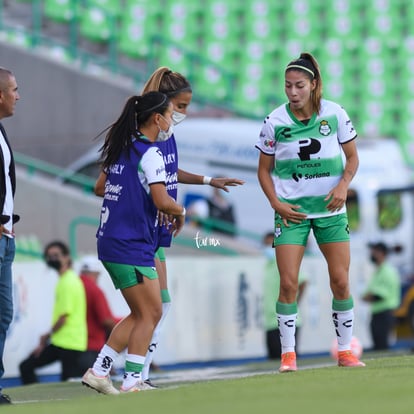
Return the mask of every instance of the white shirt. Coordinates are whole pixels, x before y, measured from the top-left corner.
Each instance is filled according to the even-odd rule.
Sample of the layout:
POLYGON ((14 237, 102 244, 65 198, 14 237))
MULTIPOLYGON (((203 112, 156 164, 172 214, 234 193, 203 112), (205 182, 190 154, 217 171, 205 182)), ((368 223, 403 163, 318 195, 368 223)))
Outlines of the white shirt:
POLYGON ((12 220, 14 206, 14 202, 12 192, 12 186, 9 171, 11 160, 11 154, 8 146, 3 135, 0 130, 0 146, 3 153, 4 163, 4 169, 6 189, 6 195, 4 204, 2 214, 10 216, 10 220, 4 224, 4 228, 12 234, 12 229, 13 225, 12 220))

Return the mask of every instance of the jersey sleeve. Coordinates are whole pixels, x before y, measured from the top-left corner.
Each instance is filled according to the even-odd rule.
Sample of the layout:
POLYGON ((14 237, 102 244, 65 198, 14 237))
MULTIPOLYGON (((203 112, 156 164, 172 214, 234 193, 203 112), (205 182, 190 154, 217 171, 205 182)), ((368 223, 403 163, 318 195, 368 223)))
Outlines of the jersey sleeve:
POLYGON ((342 144, 350 141, 357 137, 357 133, 345 109, 341 107, 338 113, 338 141, 342 144))
POLYGON ((275 146, 276 142, 275 137, 274 128, 272 124, 268 118, 265 120, 259 135, 259 138, 255 146, 257 148, 262 152, 268 155, 275 155, 275 146))
POLYGON ((166 174, 162 151, 158 147, 154 146, 146 151, 141 160, 141 168, 147 180, 148 184, 159 183, 161 182, 166 183, 166 174))

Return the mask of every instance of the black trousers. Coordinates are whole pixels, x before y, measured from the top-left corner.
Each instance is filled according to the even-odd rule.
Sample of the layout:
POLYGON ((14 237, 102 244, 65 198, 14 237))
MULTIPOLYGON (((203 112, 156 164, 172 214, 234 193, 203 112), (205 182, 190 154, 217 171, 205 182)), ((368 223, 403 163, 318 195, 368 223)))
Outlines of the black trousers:
POLYGON ((84 373, 87 369, 92 367, 97 357, 98 357, 99 351, 88 350, 86 351, 81 353, 81 355, 79 359, 79 364, 83 372, 84 373))
POLYGON ((371 335, 373 343, 373 350, 384 350, 389 349, 389 343, 390 335, 392 331, 394 324, 394 318, 392 310, 386 310, 372 315, 370 326, 371 335))
POLYGON ((57 361, 61 362, 62 369, 61 374, 61 381, 67 380, 70 378, 82 376, 84 372, 79 363, 79 359, 83 352, 79 351, 64 349, 50 344, 43 349, 43 351, 37 357, 32 354, 26 359, 20 363, 19 367, 21 378, 23 384, 29 384, 39 382, 35 372, 37 368, 43 367, 51 364, 57 361))

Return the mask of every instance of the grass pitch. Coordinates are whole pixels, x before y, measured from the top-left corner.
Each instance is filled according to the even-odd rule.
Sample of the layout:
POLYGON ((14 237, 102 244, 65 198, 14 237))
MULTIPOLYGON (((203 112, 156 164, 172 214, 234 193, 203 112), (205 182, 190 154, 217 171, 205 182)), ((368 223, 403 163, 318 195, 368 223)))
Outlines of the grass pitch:
MULTIPOLYGON (((79 382, 47 383, 5 389, 15 404, 1 407, 2 412, 40 414, 87 414, 149 413, 154 414, 245 414, 274 413, 363 414, 410 414, 414 412, 414 355, 397 355, 387 356, 367 354, 363 359, 368 365, 364 368, 340 368, 335 366, 328 359, 298 360, 299 371, 295 373, 277 374, 278 362, 268 362, 216 370, 207 369, 188 372, 170 373, 169 378, 160 389, 119 396, 104 396, 84 387, 79 382), (185 381, 186 375, 190 381, 185 381)), ((163 383, 162 376, 158 382, 163 383)))

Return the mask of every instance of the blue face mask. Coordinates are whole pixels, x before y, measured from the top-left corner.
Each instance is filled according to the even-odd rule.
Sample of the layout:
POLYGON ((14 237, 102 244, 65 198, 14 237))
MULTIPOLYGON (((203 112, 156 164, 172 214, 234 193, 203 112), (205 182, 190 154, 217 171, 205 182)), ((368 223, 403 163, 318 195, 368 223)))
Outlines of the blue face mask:
POLYGON ((275 260, 275 252, 273 247, 271 246, 267 246, 263 249, 263 253, 267 260, 275 260))

